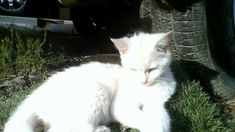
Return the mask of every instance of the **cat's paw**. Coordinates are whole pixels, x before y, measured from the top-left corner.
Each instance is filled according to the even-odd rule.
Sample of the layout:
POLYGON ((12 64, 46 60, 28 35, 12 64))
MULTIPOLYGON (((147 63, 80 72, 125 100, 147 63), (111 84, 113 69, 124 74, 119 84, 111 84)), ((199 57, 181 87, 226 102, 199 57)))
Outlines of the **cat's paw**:
POLYGON ((105 126, 98 126, 96 130, 94 131, 97 132, 111 132, 110 128, 109 128, 105 126))

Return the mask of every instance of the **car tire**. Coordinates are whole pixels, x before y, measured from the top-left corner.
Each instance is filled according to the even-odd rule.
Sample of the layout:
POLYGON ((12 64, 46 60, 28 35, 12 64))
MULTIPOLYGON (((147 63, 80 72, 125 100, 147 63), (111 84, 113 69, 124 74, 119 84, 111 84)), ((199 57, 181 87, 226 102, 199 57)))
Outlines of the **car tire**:
POLYGON ((207 92, 220 97, 224 99, 233 98, 235 97, 235 71, 234 50, 232 50, 234 46, 234 32, 232 12, 233 6, 232 7, 233 0, 219 1, 215 1, 209 0, 196 3, 190 9, 185 12, 181 12, 174 10, 167 10, 163 8, 154 0, 143 0, 141 5, 140 14, 142 18, 148 18, 152 20, 152 32, 165 32, 173 30, 174 36, 174 58, 181 61, 184 66, 194 78, 200 80, 203 85, 204 85, 207 92))
POLYGON ((93 13, 93 9, 91 9, 87 7, 83 8, 84 7, 80 7, 76 8, 72 8, 71 11, 71 18, 73 22, 74 27, 79 34, 86 35, 96 35, 99 31, 99 27, 95 25, 96 23, 96 22, 93 18, 92 11, 93 13))

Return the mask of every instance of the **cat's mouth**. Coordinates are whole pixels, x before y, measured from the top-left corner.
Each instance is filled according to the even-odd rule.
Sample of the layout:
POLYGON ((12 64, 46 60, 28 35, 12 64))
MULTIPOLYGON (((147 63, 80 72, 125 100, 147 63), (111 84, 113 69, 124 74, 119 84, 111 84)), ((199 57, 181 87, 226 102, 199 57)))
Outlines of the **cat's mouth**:
POLYGON ((149 82, 144 82, 143 85, 146 86, 150 86, 154 85, 155 81, 147 81, 149 82))

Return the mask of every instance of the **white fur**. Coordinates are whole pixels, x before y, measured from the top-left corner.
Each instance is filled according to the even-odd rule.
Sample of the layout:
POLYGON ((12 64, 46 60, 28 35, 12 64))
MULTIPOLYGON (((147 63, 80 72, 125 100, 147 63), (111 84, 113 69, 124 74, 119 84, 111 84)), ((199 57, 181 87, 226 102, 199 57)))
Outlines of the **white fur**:
POLYGON ((23 102, 16 110, 5 126, 4 132, 33 132, 33 128, 37 125, 39 119, 50 126, 48 132, 100 132, 106 132, 111 131, 102 125, 106 125, 111 119, 109 113, 109 106, 111 102, 113 94, 115 93, 116 83, 116 76, 120 68, 118 65, 104 64, 96 62, 91 62, 93 63, 86 64, 79 67, 73 67, 65 70, 56 74, 51 77, 43 84, 23 101, 23 102))
POLYGON ((122 64, 123 65, 122 74, 120 78, 119 87, 113 105, 113 110, 115 119, 120 122, 126 126, 139 129, 142 132, 170 132, 170 118, 166 109, 165 108, 165 103, 171 96, 175 92, 176 83, 174 79, 170 68, 171 58, 171 53, 170 48, 172 37, 171 32, 166 34, 139 34, 133 37, 120 39, 112 40, 120 51, 122 64), (152 70, 148 72, 151 68, 152 70))
POLYGON ((118 65, 93 62, 76 67, 69 68, 52 76, 43 84, 23 101, 13 114, 9 119, 5 126, 4 132, 33 132, 33 128, 37 125, 40 120, 49 126, 48 132, 111 132, 105 125, 112 121, 118 121, 125 126, 139 129, 142 132, 166 132, 170 131, 170 119, 167 111, 164 106, 165 103, 174 92, 176 83, 173 77, 169 66, 171 61, 171 54, 170 50, 165 51, 160 48, 166 48, 169 37, 169 34, 140 34, 130 38, 124 38, 113 41, 120 52, 123 68, 118 65))

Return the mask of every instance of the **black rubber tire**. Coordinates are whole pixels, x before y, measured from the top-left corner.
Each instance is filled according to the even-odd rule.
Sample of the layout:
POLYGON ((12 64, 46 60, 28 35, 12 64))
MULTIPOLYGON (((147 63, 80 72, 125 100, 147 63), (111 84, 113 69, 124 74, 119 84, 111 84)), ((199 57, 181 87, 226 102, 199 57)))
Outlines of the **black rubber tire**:
POLYGON ((83 8, 73 8, 70 10, 71 14, 71 18, 73 22, 73 24, 78 33, 86 35, 92 34, 98 32, 95 30, 97 30, 95 26, 93 24, 92 17, 91 12, 90 14, 91 9, 83 8))
POLYGON ((232 24, 232 20, 231 15, 226 14, 225 9, 229 10, 233 9, 230 6, 232 0, 226 0, 217 2, 212 0, 202 1, 193 5, 191 9, 183 13, 174 10, 170 11, 165 10, 160 7, 155 0, 143 0, 140 11, 141 18, 150 18, 152 21, 152 32, 166 32, 172 30, 174 31, 174 55, 175 59, 181 60, 187 69, 196 79, 200 79, 201 83, 205 84, 206 90, 211 93, 224 99, 233 98, 235 97, 235 82, 234 80, 235 76, 234 72, 235 68, 234 61, 234 55, 231 54, 229 45, 231 45, 233 38, 232 24), (230 25, 230 28, 227 26, 230 25))

